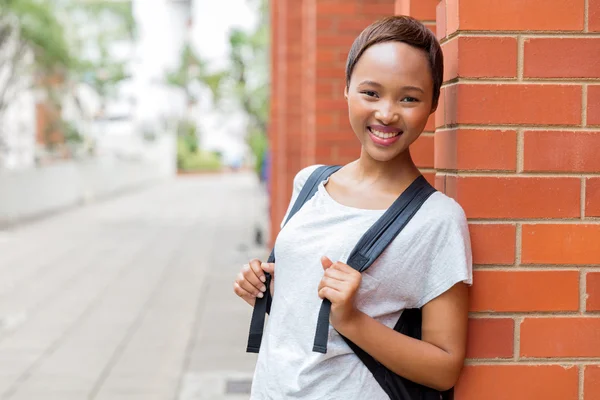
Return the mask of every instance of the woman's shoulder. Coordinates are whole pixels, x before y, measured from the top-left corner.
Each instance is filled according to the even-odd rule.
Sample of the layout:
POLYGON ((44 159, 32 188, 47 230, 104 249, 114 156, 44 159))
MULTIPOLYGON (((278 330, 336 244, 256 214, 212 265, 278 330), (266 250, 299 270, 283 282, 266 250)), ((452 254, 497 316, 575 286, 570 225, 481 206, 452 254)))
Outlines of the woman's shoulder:
POLYGON ((456 200, 439 191, 435 191, 423 205, 423 212, 422 214, 429 226, 440 228, 454 226, 467 227, 467 219, 463 208, 456 200))
POLYGON ((304 185, 310 176, 318 167, 322 166, 322 164, 315 164, 303 168, 295 175, 294 180, 294 190, 301 190, 301 189, 304 185))

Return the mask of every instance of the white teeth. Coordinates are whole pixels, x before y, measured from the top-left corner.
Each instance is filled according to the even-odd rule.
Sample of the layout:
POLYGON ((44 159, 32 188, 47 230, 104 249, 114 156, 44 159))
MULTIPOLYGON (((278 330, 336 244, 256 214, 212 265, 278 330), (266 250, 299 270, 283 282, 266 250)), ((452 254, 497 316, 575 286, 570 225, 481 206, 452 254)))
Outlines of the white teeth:
POLYGON ((391 133, 386 133, 375 130, 371 128, 370 127, 370 131, 376 136, 385 139, 391 138, 396 136, 401 132, 391 133))

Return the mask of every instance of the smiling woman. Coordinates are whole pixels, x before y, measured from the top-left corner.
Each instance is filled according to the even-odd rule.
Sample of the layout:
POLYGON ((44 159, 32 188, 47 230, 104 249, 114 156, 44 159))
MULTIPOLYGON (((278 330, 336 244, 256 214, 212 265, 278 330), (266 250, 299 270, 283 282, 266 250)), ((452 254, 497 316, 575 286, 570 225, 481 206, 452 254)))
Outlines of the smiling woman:
POLYGON ((409 17, 397 16, 378 21, 366 28, 353 43, 347 60, 345 93, 351 127, 360 144, 360 158, 343 166, 328 170, 315 165, 302 170, 295 176, 293 193, 283 227, 275 243, 276 263, 253 260, 243 268, 234 283, 234 292, 257 309, 272 302, 263 343, 250 349, 259 351, 251 398, 255 400, 292 398, 303 399, 445 399, 457 380, 465 357, 467 322, 467 287, 472 281, 472 262, 469 233, 464 212, 455 201, 429 187, 411 158, 410 146, 422 133, 429 117, 437 107, 443 73, 442 50, 433 33, 421 23, 409 17), (390 222, 403 227, 388 241, 381 234, 374 242, 387 245, 367 270, 356 268, 354 251, 368 234, 391 214, 417 186, 430 194, 405 223, 398 216, 390 222), (390 390, 374 371, 381 368, 426 390, 429 395, 399 394, 390 390), (395 328, 402 314, 410 315, 417 308, 419 338, 395 328), (320 334, 322 299, 329 300, 331 309, 325 346, 316 346, 320 334), (294 206, 297 199, 304 202, 301 208, 294 206), (314 186, 311 192, 302 189, 314 186))

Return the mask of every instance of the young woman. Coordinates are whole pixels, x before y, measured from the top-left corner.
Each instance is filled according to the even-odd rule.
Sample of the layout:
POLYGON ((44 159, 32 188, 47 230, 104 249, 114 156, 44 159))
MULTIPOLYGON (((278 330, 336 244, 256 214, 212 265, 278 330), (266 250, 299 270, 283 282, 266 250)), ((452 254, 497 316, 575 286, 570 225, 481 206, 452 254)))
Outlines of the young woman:
MULTIPOLYGON (((361 146, 360 158, 344 166, 318 187, 318 191, 282 229, 275 243, 276 265, 253 260, 243 268, 234 283, 234 292, 251 305, 265 292, 264 271, 274 275, 273 301, 256 367, 251 400, 312 399, 388 399, 369 371, 344 341, 340 333, 395 373, 413 381, 442 391, 453 387, 464 363, 468 316, 468 286, 472 281, 471 249, 467 223, 463 210, 455 201, 439 192, 433 194, 373 265, 361 274, 344 263, 360 238, 398 197, 421 174, 411 159, 409 147, 423 131, 429 117, 436 109, 443 79, 443 62, 441 49, 434 35, 418 21, 408 17, 397 16, 381 20, 366 28, 354 42, 347 59, 345 95, 348 103, 350 124, 361 146), (312 350, 318 312, 323 297, 332 301, 328 350, 325 355, 312 350), (410 338, 392 330, 403 309, 422 308, 422 341, 410 338)), ((291 207, 308 177, 317 165, 301 170, 295 177, 291 207)))

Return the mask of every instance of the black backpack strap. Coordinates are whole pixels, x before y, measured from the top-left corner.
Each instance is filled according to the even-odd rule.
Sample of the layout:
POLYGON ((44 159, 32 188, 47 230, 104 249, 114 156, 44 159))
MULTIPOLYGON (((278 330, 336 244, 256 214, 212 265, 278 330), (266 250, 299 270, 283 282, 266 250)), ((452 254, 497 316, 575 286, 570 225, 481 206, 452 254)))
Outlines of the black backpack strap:
MULTIPOLYGON (((265 318, 266 314, 270 311, 272 300, 270 290, 267 290, 263 298, 256 298, 254 307, 251 319, 249 337, 247 347, 247 352, 258 353, 260 348, 263 334, 265 318)), ((341 168, 341 166, 320 166, 312 172, 302 188, 284 223, 285 225, 317 191, 319 184, 341 168)), ((265 286, 269 289, 271 278, 270 274, 266 273, 266 279, 265 286)), ((275 262, 274 248, 269 257, 267 262, 271 263, 275 262)))
MULTIPOLYGON (((347 264, 361 273, 370 266, 408 223, 429 197, 436 191, 423 176, 419 176, 399 197, 368 231, 363 235, 354 248, 349 257, 347 264)), ((314 352, 326 353, 327 347, 329 323, 331 304, 326 298, 322 303, 319 313, 313 347, 314 352)))

